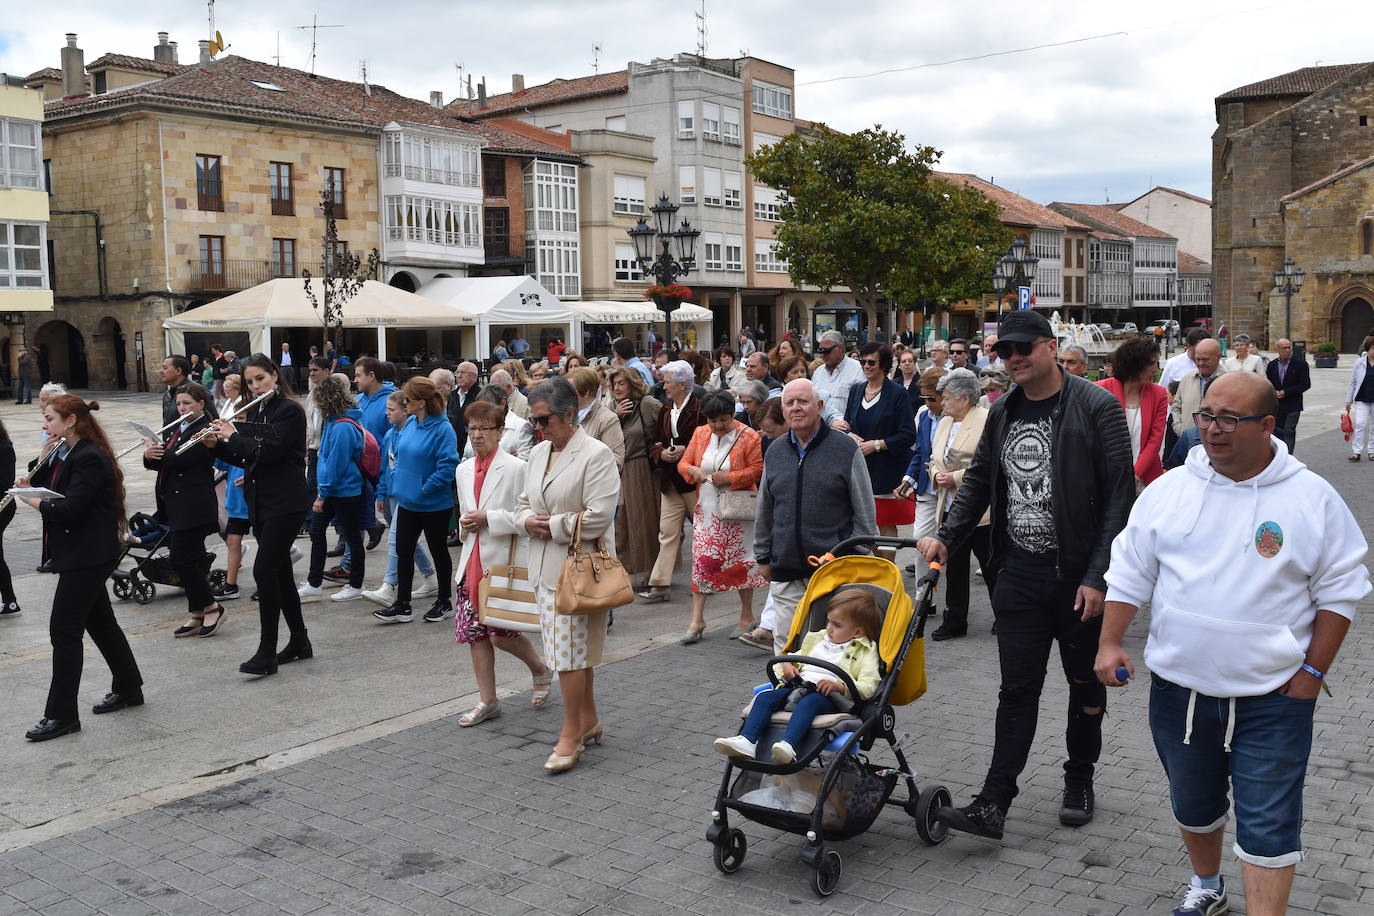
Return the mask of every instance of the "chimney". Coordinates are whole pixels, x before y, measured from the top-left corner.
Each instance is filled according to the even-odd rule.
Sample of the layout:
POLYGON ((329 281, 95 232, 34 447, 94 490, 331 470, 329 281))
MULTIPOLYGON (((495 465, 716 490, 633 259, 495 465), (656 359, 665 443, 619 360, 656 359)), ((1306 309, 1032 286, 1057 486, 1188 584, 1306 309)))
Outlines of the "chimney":
POLYGON ((524 74, 512 74, 512 92, 519 92, 525 90, 525 83, 524 74))
POLYGON ((171 65, 175 63, 173 58, 174 46, 168 42, 169 32, 162 31, 158 33, 158 43, 154 48, 154 60, 159 63, 171 65))
POLYGON ((77 47, 77 33, 66 33, 66 46, 61 49, 62 93, 64 97, 80 95, 86 92, 86 80, 83 51, 77 47))
POLYGON ((178 43, 174 41, 169 43, 170 49, 170 63, 174 65, 179 65, 178 48, 178 43))
POLYGON ((209 40, 203 39, 198 41, 199 49, 199 66, 203 69, 208 69, 212 67, 214 62, 211 56, 209 46, 209 40))
POLYGON ((478 101, 478 108, 487 108, 487 94, 485 82, 484 78, 478 85, 477 93, 478 101))
POLYGON ((443 95, 442 91, 431 91, 430 94, 429 99, 431 106, 442 109, 444 106, 443 95))

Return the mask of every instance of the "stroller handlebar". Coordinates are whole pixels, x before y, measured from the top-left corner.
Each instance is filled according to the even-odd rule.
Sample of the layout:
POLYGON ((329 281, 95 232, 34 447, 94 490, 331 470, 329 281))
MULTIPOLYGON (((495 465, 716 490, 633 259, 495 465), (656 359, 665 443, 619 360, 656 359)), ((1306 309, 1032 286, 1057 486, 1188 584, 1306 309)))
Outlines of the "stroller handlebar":
POLYGON ((838 666, 826 660, 802 655, 787 654, 772 656, 767 663, 767 671, 770 681, 774 686, 778 686, 781 682, 776 673, 775 666, 784 663, 789 662, 799 665, 811 665, 823 668, 835 674, 845 686, 847 697, 852 703, 859 703, 858 689, 850 675, 838 666))

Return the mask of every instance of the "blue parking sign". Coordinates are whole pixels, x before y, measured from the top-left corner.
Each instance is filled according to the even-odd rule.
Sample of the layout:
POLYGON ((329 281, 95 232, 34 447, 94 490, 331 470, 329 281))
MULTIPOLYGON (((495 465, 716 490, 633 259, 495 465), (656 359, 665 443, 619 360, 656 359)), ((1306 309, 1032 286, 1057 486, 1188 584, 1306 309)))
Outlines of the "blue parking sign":
POLYGON ((1030 308, 1031 292, 1031 288, 1024 286, 1018 287, 1018 309, 1026 309, 1030 308))

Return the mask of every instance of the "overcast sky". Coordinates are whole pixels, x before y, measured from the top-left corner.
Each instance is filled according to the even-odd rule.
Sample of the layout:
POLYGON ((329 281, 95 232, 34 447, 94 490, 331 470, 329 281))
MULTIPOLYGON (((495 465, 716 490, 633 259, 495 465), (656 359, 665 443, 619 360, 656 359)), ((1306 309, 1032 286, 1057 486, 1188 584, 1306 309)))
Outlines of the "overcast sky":
MULTIPOLYGON (((977 173, 1037 201, 1128 201, 1154 185, 1168 185, 1210 198, 1210 136, 1215 127, 1213 97, 1234 87, 1305 66, 1370 60, 1374 7, 1366 0, 1305 0, 1285 3, 1158 0, 1148 4, 982 0, 734 0, 706 0, 707 53, 723 57, 746 52, 796 69, 796 115, 850 131, 878 123, 944 151, 941 168, 977 173), (1061 42, 1073 43, 1010 54, 998 53, 1061 42), (950 60, 995 54, 980 60, 921 67, 950 60), (884 70, 915 68, 865 78, 840 80, 884 70)), ((368 59, 371 80, 418 99, 440 89, 448 100, 459 93, 456 64, 487 83, 491 93, 509 91, 512 72, 524 73, 527 85, 592 73, 593 45, 601 43, 601 71, 622 69, 626 62, 696 50, 696 4, 688 0, 458 0, 385 3, 334 0, 319 10, 319 37, 317 72, 342 79, 357 79, 360 59, 368 59)), ((196 60, 196 40, 207 34, 206 4, 179 0, 158 13, 143 11, 153 5, 70 0, 25 6, 24 15, 0 23, 0 70, 22 75, 58 63, 65 32, 76 31, 88 62, 108 51, 151 57, 158 30, 170 31, 184 63, 196 60)), ((272 62, 279 48, 282 65, 309 68, 312 5, 294 0, 220 0, 215 19, 232 53, 272 62)))

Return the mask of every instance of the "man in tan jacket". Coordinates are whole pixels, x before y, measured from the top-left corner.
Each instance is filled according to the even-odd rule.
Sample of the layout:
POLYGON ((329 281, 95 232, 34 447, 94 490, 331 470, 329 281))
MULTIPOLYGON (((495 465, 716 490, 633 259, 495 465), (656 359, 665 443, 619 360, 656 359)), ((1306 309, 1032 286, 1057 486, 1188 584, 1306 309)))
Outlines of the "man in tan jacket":
POLYGON ((1179 381, 1176 389, 1171 393, 1170 424, 1176 436, 1181 436, 1193 423, 1192 414, 1198 410, 1208 387, 1214 380, 1227 371, 1221 364, 1220 345, 1215 339, 1207 338, 1197 344, 1194 353, 1195 369, 1185 373, 1179 381))

